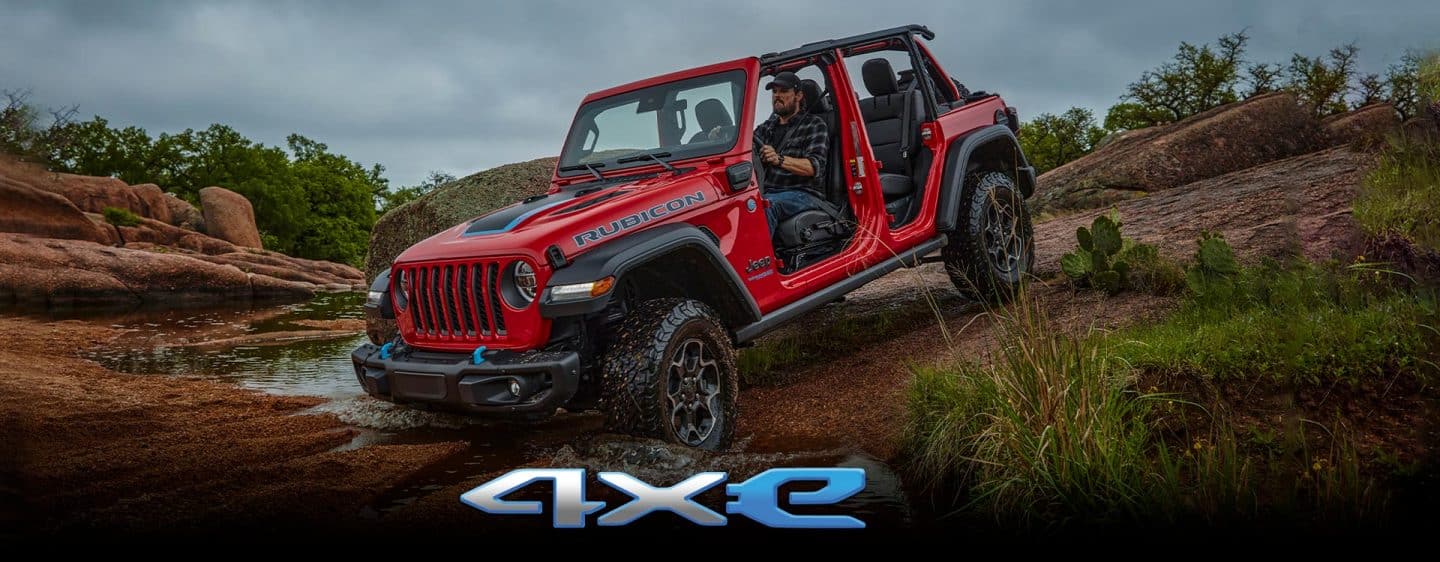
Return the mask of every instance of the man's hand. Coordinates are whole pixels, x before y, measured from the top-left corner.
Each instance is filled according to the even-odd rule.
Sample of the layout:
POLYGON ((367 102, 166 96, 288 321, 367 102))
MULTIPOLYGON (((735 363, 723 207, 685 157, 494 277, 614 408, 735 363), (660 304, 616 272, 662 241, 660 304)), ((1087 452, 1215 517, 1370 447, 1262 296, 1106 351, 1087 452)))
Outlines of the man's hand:
POLYGON ((767 165, 774 166, 778 166, 781 160, 780 156, 773 147, 767 144, 767 145, 762 146, 760 153, 762 162, 767 165))

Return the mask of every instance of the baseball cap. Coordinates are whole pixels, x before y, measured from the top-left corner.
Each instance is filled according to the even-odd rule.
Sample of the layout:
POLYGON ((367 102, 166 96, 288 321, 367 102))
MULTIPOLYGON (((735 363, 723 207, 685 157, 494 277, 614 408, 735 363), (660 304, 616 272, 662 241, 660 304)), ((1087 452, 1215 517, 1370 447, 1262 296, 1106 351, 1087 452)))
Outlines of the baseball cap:
POLYGON ((769 91, 775 87, 782 87, 794 90, 798 90, 801 86, 801 82, 797 75, 793 72, 788 71, 784 71, 777 74, 764 88, 769 91))

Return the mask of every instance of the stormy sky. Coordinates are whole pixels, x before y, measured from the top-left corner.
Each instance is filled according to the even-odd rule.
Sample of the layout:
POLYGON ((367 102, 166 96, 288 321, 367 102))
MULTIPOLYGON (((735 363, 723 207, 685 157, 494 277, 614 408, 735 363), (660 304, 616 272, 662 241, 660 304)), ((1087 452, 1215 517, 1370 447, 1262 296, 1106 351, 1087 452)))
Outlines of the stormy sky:
POLYGON ((155 134, 224 123, 261 142, 279 145, 290 132, 299 132, 365 164, 382 163, 393 186, 416 184, 432 169, 461 176, 493 166, 557 153, 576 106, 585 93, 665 72, 798 46, 803 43, 910 23, 928 24, 938 35, 929 45, 943 66, 972 89, 998 91, 1026 117, 1076 106, 1091 108, 1100 116, 1141 72, 1168 59, 1180 41, 1211 42, 1220 35, 1249 28, 1249 60, 1284 62, 1293 51, 1316 56, 1346 41, 1359 44, 1362 72, 1381 72, 1408 48, 1440 46, 1440 3, 1433 0, 1376 1, 1288 0, 1221 2, 1075 2, 997 1, 849 2, 790 0, 709 2, 630 0, 619 2, 408 2, 0 1, 0 89, 30 89, 39 106, 79 105, 83 117, 100 114, 116 125, 137 125, 155 134))

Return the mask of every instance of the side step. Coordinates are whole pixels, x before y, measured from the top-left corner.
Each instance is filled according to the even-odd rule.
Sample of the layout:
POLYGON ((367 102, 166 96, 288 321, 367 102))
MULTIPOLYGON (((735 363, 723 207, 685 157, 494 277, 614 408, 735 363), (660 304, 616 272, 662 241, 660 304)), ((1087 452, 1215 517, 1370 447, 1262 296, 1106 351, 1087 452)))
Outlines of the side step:
POLYGON ((946 242, 946 236, 941 234, 934 238, 922 243, 907 251, 882 262, 820 291, 814 293, 765 315, 758 321, 743 327, 736 331, 736 342, 742 344, 754 339, 796 317, 833 301, 877 278, 903 267, 913 267, 926 262, 925 256, 942 248, 946 242))

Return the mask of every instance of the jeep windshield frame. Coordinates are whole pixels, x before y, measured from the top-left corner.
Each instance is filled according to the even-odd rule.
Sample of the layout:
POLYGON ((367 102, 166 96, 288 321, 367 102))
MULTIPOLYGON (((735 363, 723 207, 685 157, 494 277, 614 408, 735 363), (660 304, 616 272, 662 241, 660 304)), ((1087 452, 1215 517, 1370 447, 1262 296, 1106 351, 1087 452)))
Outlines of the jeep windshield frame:
POLYGON ((744 133, 736 126, 747 111, 749 76, 744 68, 732 68, 715 72, 668 81, 587 101, 577 110, 557 165, 557 178, 571 178, 588 174, 583 165, 598 165, 604 173, 656 165, 655 159, 643 158, 645 154, 669 153, 663 160, 672 162, 729 153, 735 149, 744 133), (697 106, 701 103, 714 101, 724 110, 726 125, 714 126, 704 131, 697 106))

